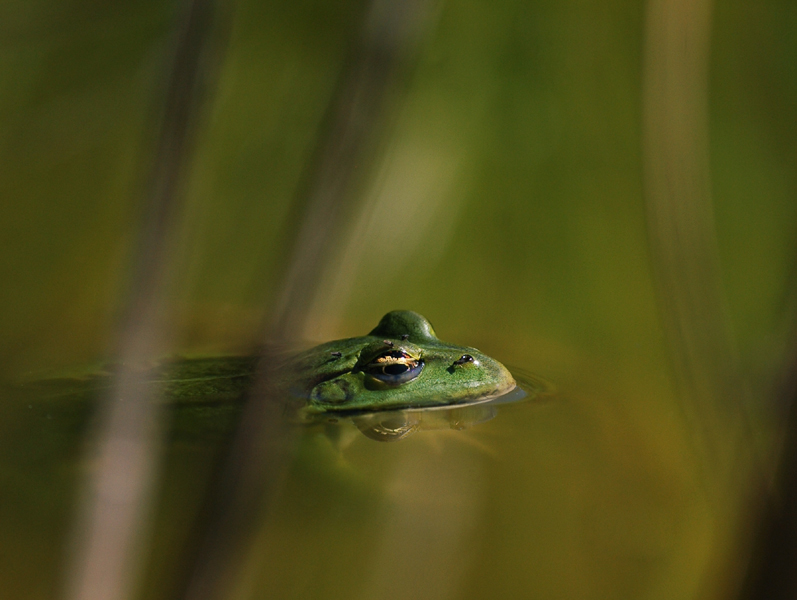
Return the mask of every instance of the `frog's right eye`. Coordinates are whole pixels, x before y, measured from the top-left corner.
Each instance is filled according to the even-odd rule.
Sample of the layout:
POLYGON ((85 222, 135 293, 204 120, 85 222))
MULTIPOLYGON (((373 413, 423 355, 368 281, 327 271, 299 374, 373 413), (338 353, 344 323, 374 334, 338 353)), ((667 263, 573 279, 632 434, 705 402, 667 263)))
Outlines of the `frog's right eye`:
POLYGON ((372 377, 388 385, 397 386, 408 382, 418 377, 423 369, 424 364, 422 360, 416 359, 405 353, 400 351, 394 351, 385 353, 375 358, 363 368, 363 371, 372 377))

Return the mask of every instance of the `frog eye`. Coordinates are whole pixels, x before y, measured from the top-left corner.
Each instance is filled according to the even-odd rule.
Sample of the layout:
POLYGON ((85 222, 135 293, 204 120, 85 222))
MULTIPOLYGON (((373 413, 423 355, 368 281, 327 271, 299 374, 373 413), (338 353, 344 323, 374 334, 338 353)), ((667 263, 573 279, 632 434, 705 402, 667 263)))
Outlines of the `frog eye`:
POLYGON ((403 352, 397 351, 382 354, 366 365, 363 369, 367 374, 384 383, 391 385, 400 385, 410 381, 418 377, 423 369, 424 364, 422 360, 416 359, 403 352))

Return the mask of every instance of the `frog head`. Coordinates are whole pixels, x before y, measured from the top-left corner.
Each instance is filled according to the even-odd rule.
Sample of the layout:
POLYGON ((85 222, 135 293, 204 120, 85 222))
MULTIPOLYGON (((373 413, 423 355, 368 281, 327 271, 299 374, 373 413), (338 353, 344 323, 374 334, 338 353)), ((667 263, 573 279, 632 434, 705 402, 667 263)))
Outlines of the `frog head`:
POLYGON ((366 336, 330 342, 309 350, 297 358, 292 393, 305 399, 305 415, 359 415, 376 412, 444 408, 483 402, 510 392, 516 385, 512 376, 502 364, 473 348, 444 343, 436 335, 431 323, 421 315, 411 311, 392 311, 384 316, 376 327, 366 336))

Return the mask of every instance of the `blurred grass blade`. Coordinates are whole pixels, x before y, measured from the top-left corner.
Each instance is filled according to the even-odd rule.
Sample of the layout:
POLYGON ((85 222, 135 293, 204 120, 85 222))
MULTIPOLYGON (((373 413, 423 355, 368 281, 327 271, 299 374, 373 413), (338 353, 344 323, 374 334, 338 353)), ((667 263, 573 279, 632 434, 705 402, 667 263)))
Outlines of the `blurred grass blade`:
POLYGON ((74 527, 66 593, 68 600, 119 600, 131 597, 135 589, 139 550, 145 539, 148 508, 157 478, 161 425, 158 388, 141 367, 164 352, 169 338, 167 297, 172 235, 182 207, 181 186, 191 159, 197 125, 214 51, 211 32, 217 20, 218 9, 214 0, 194 0, 187 5, 178 25, 179 32, 166 86, 159 133, 147 183, 140 236, 135 250, 133 270, 123 310, 116 353, 119 366, 101 409, 94 442, 98 456, 97 467, 87 483, 74 527))
MULTIPOLYGON (((431 0, 396 1, 392 0, 373 0, 366 13, 362 34, 354 45, 329 104, 326 121, 305 178, 304 189, 297 202, 294 224, 287 229, 296 232, 290 248, 284 280, 278 290, 278 302, 266 337, 275 340, 300 338, 316 292, 341 229, 356 210, 358 184, 373 162, 374 150, 379 147, 390 113, 391 99, 401 75, 413 61, 422 34, 427 28, 435 3, 431 0)), ((246 592, 245 568, 247 552, 270 501, 279 490, 294 436, 282 417, 281 404, 269 401, 269 382, 272 376, 270 356, 267 348, 261 359, 256 380, 243 413, 240 427, 225 465, 216 478, 197 537, 199 546, 191 560, 183 590, 175 595, 193 600, 212 600, 246 592)))
POLYGON ((272 320, 271 337, 287 339, 304 330, 314 296, 344 224, 357 217, 353 213, 357 205, 358 187, 374 165, 374 154, 380 147, 388 122, 395 111, 391 110, 401 77, 414 62, 421 40, 436 12, 437 0, 372 0, 366 14, 362 33, 352 48, 327 112, 326 121, 304 182, 304 189, 296 205, 299 212, 294 218, 295 224, 290 230, 297 231, 272 320))
POLYGON ((739 486, 749 487, 751 476, 765 476, 751 431, 746 383, 738 360, 722 284, 711 195, 708 132, 709 55, 712 8, 711 0, 648 0, 644 81, 644 156, 648 235, 661 317, 669 347, 672 370, 711 510, 710 525, 715 539, 712 555, 703 576, 703 586, 718 597, 735 595, 740 583, 740 541, 745 537, 739 513, 747 496, 738 493, 739 486))
POLYGON ((645 184, 649 242, 661 313, 677 387, 692 432, 696 450, 710 485, 732 483, 736 464, 733 447, 746 432, 745 391, 727 318, 727 309, 722 288, 710 188, 708 141, 708 78, 711 21, 711 2, 707 0, 650 0, 648 4, 644 82, 644 138, 645 184), (730 450, 725 444, 729 437, 733 439, 730 450))

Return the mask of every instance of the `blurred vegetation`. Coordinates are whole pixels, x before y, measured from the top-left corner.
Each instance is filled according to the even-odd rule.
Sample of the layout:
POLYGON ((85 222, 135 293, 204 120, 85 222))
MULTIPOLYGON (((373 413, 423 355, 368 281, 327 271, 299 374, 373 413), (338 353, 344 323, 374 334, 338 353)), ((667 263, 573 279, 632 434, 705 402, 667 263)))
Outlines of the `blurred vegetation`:
MULTIPOLYGON (((786 0, 716 2, 712 12, 708 116, 710 176, 723 290, 741 373, 753 402, 752 437, 764 442, 739 449, 736 431, 729 431, 721 452, 746 458, 725 506, 708 493, 674 383, 658 307, 646 227, 642 116, 646 3, 629 0, 542 2, 457 0, 441 4, 420 46, 416 64, 400 79, 379 147, 360 163, 349 214, 337 230, 301 336, 311 340, 364 334, 388 310, 407 307, 430 318, 443 339, 478 347, 494 357, 557 382, 562 401, 508 414, 475 435, 484 452, 460 442, 411 440, 375 453, 367 440, 355 442, 346 460, 378 489, 350 513, 351 489, 297 465, 247 572, 288 597, 349 597, 342 581, 357 578, 356 594, 371 598, 388 578, 384 564, 357 562, 369 553, 370 534, 395 518, 416 519, 443 540, 446 513, 464 546, 459 569, 439 590, 428 572, 406 589, 447 597, 662 598, 730 597, 735 585, 724 580, 743 560, 744 523, 735 521, 754 461, 771 471, 770 445, 779 432, 771 409, 795 325, 795 244, 797 240, 797 5, 786 0), (384 473, 403 475, 386 504, 377 506, 384 473), (312 498, 328 494, 327 513, 312 498), (420 502, 434 492, 442 505, 420 502), (463 505, 462 523, 450 515, 463 505), (443 473, 457 474, 446 488, 443 473)), ((5 379, 104 361, 113 350, 140 226, 143 192, 180 2, 13 1, 0 6, 0 282, 0 375, 5 379)), ((336 86, 369 7, 362 1, 271 3, 242 0, 234 5, 231 37, 200 126, 173 263, 174 352, 245 351, 258 344, 273 312, 301 215, 299 200, 336 86)), ((55 504, 1 502, 2 520, 16 525, 0 543, 0 557, 29 539, 0 585, 27 597, 53 597, 60 546, 47 524, 64 523, 71 488, 55 504), (39 579, 41 555, 52 579, 39 579)), ((198 485, 184 469, 203 450, 179 445, 168 450, 167 471, 183 474, 161 499, 164 528, 198 485)), ((54 436, 53 451, 72 456, 75 444, 54 436)), ((75 475, 50 464, 62 484, 75 475)), ((456 564, 427 558, 442 571, 456 564)), ((17 432, 5 444, 24 443, 17 432)))

